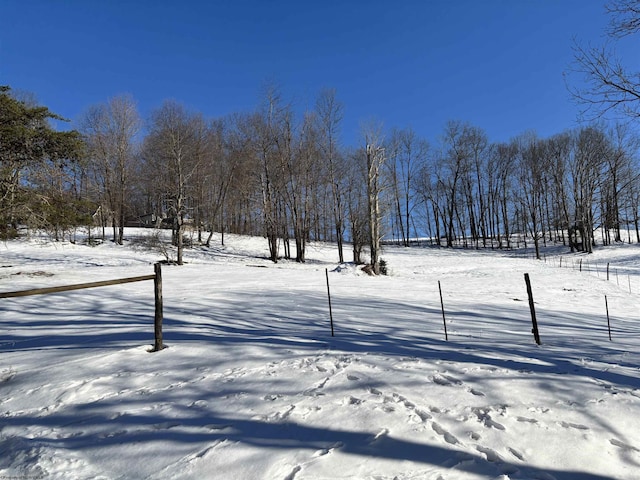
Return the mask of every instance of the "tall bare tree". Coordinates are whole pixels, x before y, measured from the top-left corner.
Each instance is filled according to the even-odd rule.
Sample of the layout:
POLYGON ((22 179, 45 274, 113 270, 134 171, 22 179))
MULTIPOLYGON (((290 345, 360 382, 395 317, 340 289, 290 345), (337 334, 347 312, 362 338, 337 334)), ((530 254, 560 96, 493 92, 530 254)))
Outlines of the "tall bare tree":
MULTIPOLYGON (((219 226, 224 240, 224 207, 230 189, 235 179, 241 163, 241 159, 247 152, 247 145, 237 128, 238 116, 233 116, 213 122, 208 129, 210 138, 208 154, 205 170, 206 174, 202 180, 205 184, 204 189, 206 193, 204 201, 206 215, 202 216, 207 219, 210 232, 205 244, 209 247, 213 235, 216 219, 221 218, 219 226)), ((242 176, 243 182, 248 183, 248 176, 242 176)))
POLYGON ((536 259, 541 259, 540 252, 540 241, 543 237, 543 203, 545 184, 545 173, 546 169, 543 144, 534 133, 529 132, 522 135, 515 140, 517 144, 519 153, 518 176, 518 193, 521 209, 521 217, 524 224, 525 232, 530 234, 534 242, 536 259))
POLYGON ((638 170, 636 159, 637 154, 640 148, 640 136, 627 124, 618 123, 609 129, 607 133, 611 148, 607 150, 608 154, 604 159, 606 163, 605 167, 606 171, 601 190, 603 209, 603 239, 606 244, 622 241, 621 231, 622 225, 622 212, 627 210, 628 205, 623 204, 629 199, 629 193, 635 183, 638 170), (613 239, 610 238, 613 230, 613 239))
POLYGON ((121 95, 110 99, 107 103, 91 106, 80 123, 88 149, 88 154, 92 162, 92 169, 94 177, 99 187, 100 195, 102 199, 102 211, 108 210, 113 230, 113 242, 123 244, 123 239, 127 201, 130 185, 130 173, 133 161, 138 149, 137 136, 141 126, 141 122, 135 102, 130 95, 121 95))
POLYGON ((573 192, 573 199, 575 207, 575 226, 582 236, 583 250, 588 253, 593 253, 594 231, 596 227, 595 209, 596 205, 596 194, 602 183, 606 156, 610 154, 610 145, 605 134, 601 129, 594 127, 586 127, 576 131, 575 146, 575 151, 571 168, 573 192))
MULTIPOLYGON (((256 163, 255 170, 258 174, 261 189, 262 207, 262 213, 264 224, 264 232, 268 242, 270 258, 274 263, 278 261, 279 253, 279 236, 282 232, 282 221, 283 213, 280 207, 281 193, 282 189, 281 185, 282 177, 278 175, 278 164, 277 151, 281 125, 290 113, 288 106, 282 104, 281 96, 277 88, 273 86, 268 86, 260 111, 253 115, 248 125, 253 146, 256 163)), ((280 139, 282 148, 282 139, 280 139)))
POLYGON ((573 151, 573 138, 570 133, 566 132, 557 134, 546 140, 546 152, 548 156, 549 168, 548 175, 552 184, 548 186, 552 194, 555 215, 556 227, 564 244, 566 244, 565 231, 568 235, 569 246, 573 252, 575 248, 575 243, 572 234, 571 224, 572 225, 569 195, 570 190, 569 185, 569 168, 573 151))
MULTIPOLYGON (((443 220, 446 230, 447 246, 452 247, 455 240, 455 222, 460 220, 464 202, 461 197, 463 180, 470 170, 471 154, 468 140, 470 126, 458 121, 448 121, 442 139, 443 150, 438 161, 441 165, 438 170, 439 176, 438 181, 446 193, 446 206, 442 209, 445 213, 443 220)), ((464 235, 464 228, 460 233, 464 235)), ((463 229, 465 225, 460 225, 463 229)))
POLYGON ((339 263, 344 262, 344 255, 343 251, 345 228, 343 199, 344 193, 341 186, 341 181, 344 176, 344 166, 340 155, 339 130, 343 115, 343 106, 336 98, 336 92, 332 88, 321 91, 316 103, 317 120, 319 124, 318 131, 318 143, 321 155, 326 164, 327 175, 331 188, 333 217, 335 225, 335 232, 338 251, 339 263))
POLYGON ((390 179, 390 187, 399 229, 403 245, 408 246, 413 222, 412 212, 416 205, 416 191, 414 183, 419 171, 426 162, 429 146, 427 142, 419 138, 411 128, 399 130, 392 130, 388 144, 388 157, 387 168, 390 179))
POLYGON ((147 174, 155 177, 159 196, 169 213, 174 227, 174 243, 177 248, 177 264, 183 265, 185 221, 189 213, 190 189, 205 157, 206 145, 206 124, 200 115, 188 112, 182 105, 174 101, 167 101, 152 114, 148 135, 145 139, 143 155, 147 165, 147 174))
POLYGON ((381 273, 380 257, 381 251, 381 243, 383 235, 382 228, 382 219, 383 215, 380 203, 380 197, 382 190, 381 179, 382 169, 385 163, 386 156, 382 131, 382 126, 373 122, 364 127, 364 134, 366 142, 366 155, 367 175, 366 179, 367 185, 368 208, 369 220, 369 234, 370 262, 373 273, 377 275, 381 273))
POLYGON ((366 151, 363 147, 355 150, 347 152, 345 156, 347 160, 345 164, 344 177, 344 197, 347 209, 347 213, 346 217, 349 223, 349 230, 351 238, 353 257, 353 262, 358 265, 365 263, 362 256, 364 247, 370 242, 369 227, 370 216, 368 212, 367 175, 366 164, 363 160, 366 155, 366 151))

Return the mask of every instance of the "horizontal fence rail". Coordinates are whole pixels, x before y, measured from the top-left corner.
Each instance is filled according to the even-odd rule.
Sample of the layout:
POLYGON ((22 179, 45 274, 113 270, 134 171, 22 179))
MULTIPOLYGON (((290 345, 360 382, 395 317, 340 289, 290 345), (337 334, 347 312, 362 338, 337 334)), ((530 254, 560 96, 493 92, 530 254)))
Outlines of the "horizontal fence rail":
POLYGON ((129 283, 155 279, 155 274, 151 275, 148 275, 111 280, 61 286, 40 288, 27 290, 0 293, 0 298, 9 298, 29 296, 33 295, 57 293, 68 291, 84 289, 105 286, 129 283))
POLYGON ((158 351, 164 349, 162 329, 163 315, 161 266, 158 262, 154 266, 154 274, 110 280, 60 286, 39 288, 26 290, 0 293, 0 298, 12 298, 36 295, 57 293, 99 287, 123 284, 150 280, 154 280, 154 293, 155 301, 154 324, 154 332, 155 340, 154 347, 151 351, 158 351))

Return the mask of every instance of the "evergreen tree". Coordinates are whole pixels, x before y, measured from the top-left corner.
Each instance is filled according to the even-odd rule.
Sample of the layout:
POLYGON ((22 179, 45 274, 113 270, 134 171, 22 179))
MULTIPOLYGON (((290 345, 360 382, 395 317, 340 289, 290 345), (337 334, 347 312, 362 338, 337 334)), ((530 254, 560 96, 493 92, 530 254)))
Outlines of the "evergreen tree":
POLYGON ((48 119, 65 120, 45 107, 30 105, 13 97, 8 86, 0 86, 0 236, 5 237, 15 235, 18 225, 39 212, 33 212, 40 205, 50 205, 46 198, 39 197, 41 201, 34 203, 34 186, 26 179, 26 173, 30 170, 36 170, 45 162, 51 162, 59 165, 62 171, 65 167, 65 161, 75 161, 81 157, 82 143, 79 133, 75 131, 59 132, 51 129, 48 119))

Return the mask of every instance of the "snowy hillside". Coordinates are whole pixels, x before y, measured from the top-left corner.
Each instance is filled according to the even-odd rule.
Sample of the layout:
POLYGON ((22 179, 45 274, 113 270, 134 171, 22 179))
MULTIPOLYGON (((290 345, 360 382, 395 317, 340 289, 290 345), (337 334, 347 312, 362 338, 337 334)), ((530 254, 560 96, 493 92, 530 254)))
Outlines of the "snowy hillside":
MULTIPOLYGON (((557 248, 546 252, 547 262, 533 261, 526 253, 387 247, 383 255, 392 275, 371 278, 350 265, 337 265, 333 246, 311 245, 306 265, 267 262, 265 240, 226 236, 226 245, 186 251, 185 266, 163 266, 165 351, 147 353, 153 341, 153 282, 143 282, 63 293, 0 300, 0 478, 93 479, 338 479, 403 480, 512 479, 569 480, 640 479, 640 246, 620 245, 582 257, 557 248), (524 273, 530 274, 542 345, 533 340, 524 273), (331 286, 335 337, 331 337, 325 269, 331 286), (437 281, 441 281, 449 341, 445 340, 437 281), (612 342, 608 339, 605 294, 610 312, 612 342)), ((1 292, 151 274, 159 256, 128 246, 89 246, 22 240, 0 244, 0 288, 1 292)))

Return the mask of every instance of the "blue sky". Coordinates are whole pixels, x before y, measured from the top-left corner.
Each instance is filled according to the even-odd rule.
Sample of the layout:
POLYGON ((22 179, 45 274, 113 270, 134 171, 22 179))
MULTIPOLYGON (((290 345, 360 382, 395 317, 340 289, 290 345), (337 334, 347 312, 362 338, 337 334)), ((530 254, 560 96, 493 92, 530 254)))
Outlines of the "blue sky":
POLYGON ((529 129, 544 137, 576 126, 578 107, 572 102, 563 78, 572 60, 574 38, 583 43, 602 44, 607 21, 602 0, 422 0, 388 1, 368 0, 278 1, 238 0, 232 1, 0 0, 0 83, 35 94, 40 103, 76 122, 89 107, 122 93, 132 94, 145 118, 166 99, 174 99, 210 118, 256 109, 265 83, 274 81, 299 111, 312 107, 321 88, 334 88, 344 106, 343 141, 347 144, 359 144, 361 123, 375 117, 388 129, 411 127, 420 135, 435 142, 448 120, 463 120, 484 129, 492 141, 505 141, 529 129))

